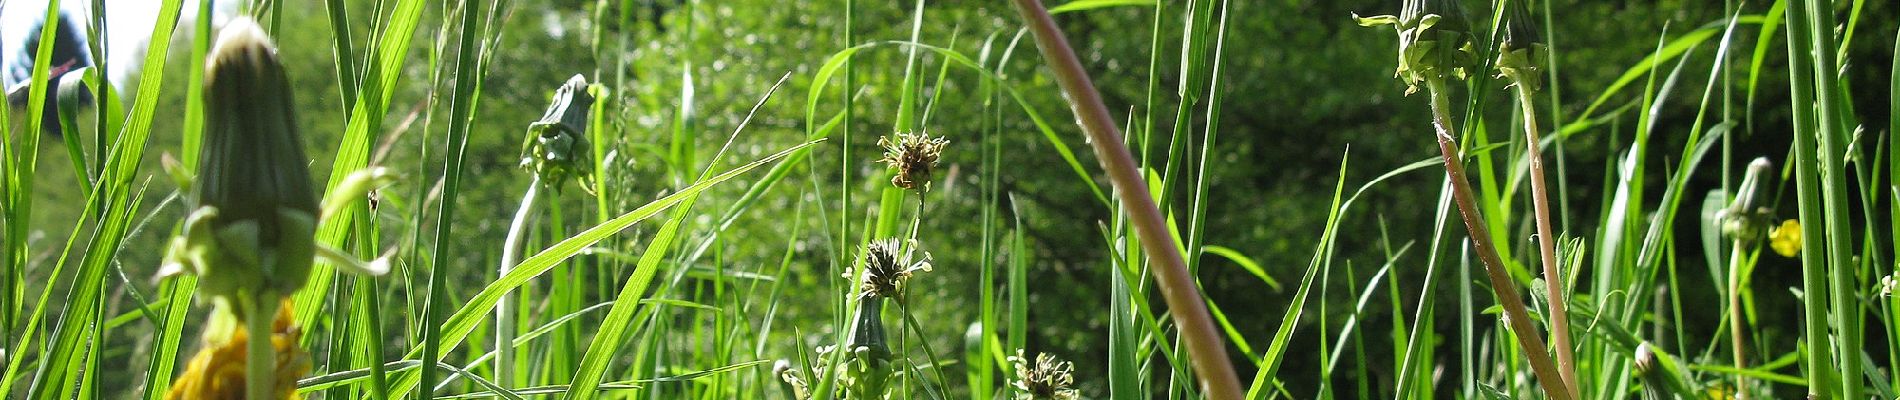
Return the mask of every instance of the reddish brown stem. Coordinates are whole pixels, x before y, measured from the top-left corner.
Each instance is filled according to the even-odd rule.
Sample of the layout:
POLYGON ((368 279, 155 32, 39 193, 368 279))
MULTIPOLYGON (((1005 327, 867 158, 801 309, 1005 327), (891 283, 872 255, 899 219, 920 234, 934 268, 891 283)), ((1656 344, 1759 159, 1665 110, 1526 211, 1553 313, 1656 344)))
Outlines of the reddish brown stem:
POLYGON ((1463 167, 1448 111, 1443 78, 1427 79, 1437 139, 1447 172, 1453 188, 1454 198, 1480 261, 1484 266, 1495 294, 1503 308, 1505 319, 1517 338, 1520 347, 1532 366, 1534 374, 1550 400, 1569 400, 1571 393, 1548 354, 1548 349, 1535 326, 1531 324, 1528 310, 1517 290, 1517 285, 1505 272, 1504 265, 1493 244, 1463 167))
POLYGON ((1122 135, 1097 91, 1062 33, 1038 0, 1015 0, 1015 4, 1035 37, 1039 48, 1055 74, 1093 148, 1098 160, 1106 171, 1147 255, 1161 292, 1179 329, 1204 397, 1208 399, 1237 400, 1243 396, 1239 381, 1193 277, 1188 271, 1180 249, 1171 241, 1168 228, 1128 149, 1123 145, 1122 135))
POLYGON ((1520 84, 1517 89, 1524 118, 1524 125, 1535 218, 1538 234, 1536 242, 1539 246, 1547 288, 1547 300, 1550 310, 1547 316, 1551 324, 1551 338, 1560 374, 1572 397, 1579 397, 1572 350, 1566 300, 1568 280, 1562 274, 1554 248, 1557 238, 1554 234, 1553 224, 1549 209, 1548 192, 1545 181, 1543 164, 1541 155, 1532 91, 1520 84))

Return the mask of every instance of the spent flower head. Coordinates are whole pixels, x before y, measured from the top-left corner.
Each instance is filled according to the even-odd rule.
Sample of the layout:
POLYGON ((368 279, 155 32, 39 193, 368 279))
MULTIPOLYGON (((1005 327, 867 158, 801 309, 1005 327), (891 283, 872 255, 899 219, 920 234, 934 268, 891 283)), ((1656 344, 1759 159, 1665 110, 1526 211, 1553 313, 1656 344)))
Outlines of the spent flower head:
POLYGON ((1073 388, 1073 363, 1059 360, 1051 354, 1041 353, 1036 356, 1032 363, 1024 354, 1019 348, 1015 355, 1008 358, 1018 375, 1011 383, 1018 391, 1017 400, 1074 400, 1079 398, 1079 392, 1073 388))
POLYGON ((1459 0, 1403 0, 1401 14, 1397 16, 1385 15, 1366 17, 1353 16, 1357 23, 1363 26, 1393 26, 1399 35, 1397 76, 1408 85, 1407 94, 1415 91, 1420 83, 1430 79, 1463 78, 1468 68, 1476 64, 1476 51, 1473 47, 1469 21, 1459 0))
MULTIPOLYGON (((522 167, 540 175, 546 184, 558 188, 568 178, 578 178, 584 182, 592 177, 592 159, 587 134, 592 105, 595 101, 584 76, 577 74, 557 89, 550 105, 541 118, 530 125, 529 134, 524 143, 521 163, 522 167)), ((583 190, 591 190, 591 186, 582 184, 583 190)))
POLYGON ((1513 81, 1515 85, 1533 91, 1540 90, 1543 76, 1541 72, 1547 61, 1548 50, 1539 31, 1537 22, 1526 7, 1527 0, 1508 0, 1498 58, 1496 65, 1501 75, 1513 81))
POLYGON ((938 164, 942 150, 948 141, 942 137, 932 137, 927 133, 897 133, 894 140, 890 137, 880 137, 878 145, 885 149, 885 155, 877 161, 888 164, 898 171, 892 179, 892 184, 900 188, 922 191, 928 191, 934 168, 938 164))

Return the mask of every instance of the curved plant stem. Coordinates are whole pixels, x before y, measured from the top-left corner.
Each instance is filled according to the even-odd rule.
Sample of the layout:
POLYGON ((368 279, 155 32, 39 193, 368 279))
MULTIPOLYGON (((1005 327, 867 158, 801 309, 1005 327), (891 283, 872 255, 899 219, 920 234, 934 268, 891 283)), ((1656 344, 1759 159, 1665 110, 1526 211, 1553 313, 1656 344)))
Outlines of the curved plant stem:
MULTIPOLYGON (((1741 274, 1744 268, 1746 242, 1738 239, 1733 241, 1728 279, 1728 294, 1731 344, 1733 348, 1734 367, 1739 371, 1745 370, 1745 343, 1742 333, 1745 325, 1742 319, 1743 315, 1740 290, 1742 286, 1742 279, 1741 274)), ((1735 398, 1739 400, 1747 400, 1746 377, 1742 374, 1735 374, 1735 398)))
MULTIPOLYGON (((503 294, 496 307, 496 339, 495 344, 497 353, 495 383, 505 388, 514 384, 515 361, 513 347, 516 334, 515 301, 514 295, 510 292, 503 294)), ((497 276, 506 276, 519 261, 522 247, 529 221, 532 217, 531 211, 537 206, 543 186, 543 181, 537 174, 524 194, 520 205, 514 216, 505 240, 497 276)))
POLYGON ((1525 304, 1516 289, 1516 285, 1507 274, 1479 210, 1470 184, 1465 175, 1449 114, 1449 107, 1443 78, 1431 78, 1427 82, 1437 140, 1444 160, 1444 165, 1453 187, 1454 198, 1480 260, 1485 267, 1492 288, 1503 308, 1505 319, 1530 363, 1535 375, 1550 400, 1571 400, 1570 391, 1547 353, 1547 347, 1532 324, 1525 304))
POLYGON ((1193 277, 1188 271, 1182 252, 1170 238, 1169 230, 1130 152, 1123 144, 1122 134, 1067 40, 1038 0, 1015 0, 1014 4, 1035 36, 1038 46, 1058 80, 1100 163, 1106 171, 1151 263, 1164 299, 1177 325, 1203 391, 1202 398, 1223 400, 1243 398, 1239 381, 1193 277))
POLYGON ((1547 298, 1550 310, 1547 314, 1551 325, 1551 339, 1559 373, 1572 398, 1580 398, 1570 337, 1566 298, 1569 282, 1562 273, 1553 245, 1558 239, 1553 230, 1542 157, 1539 145, 1537 122, 1532 90, 1520 84, 1517 89, 1522 110, 1535 219, 1538 231, 1537 240, 1545 275, 1547 298))

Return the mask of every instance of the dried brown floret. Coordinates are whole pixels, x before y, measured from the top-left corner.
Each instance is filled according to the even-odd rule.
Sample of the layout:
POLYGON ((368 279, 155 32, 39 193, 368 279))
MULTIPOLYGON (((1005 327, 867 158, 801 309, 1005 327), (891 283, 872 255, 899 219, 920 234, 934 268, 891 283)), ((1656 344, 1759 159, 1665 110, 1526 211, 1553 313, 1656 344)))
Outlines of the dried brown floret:
POLYGON ((942 150, 948 141, 941 137, 932 137, 926 133, 897 133, 895 141, 888 137, 879 138, 879 146, 885 148, 885 155, 877 161, 889 164, 898 171, 891 181, 893 185, 901 188, 922 191, 928 191, 934 168, 938 164, 942 150))

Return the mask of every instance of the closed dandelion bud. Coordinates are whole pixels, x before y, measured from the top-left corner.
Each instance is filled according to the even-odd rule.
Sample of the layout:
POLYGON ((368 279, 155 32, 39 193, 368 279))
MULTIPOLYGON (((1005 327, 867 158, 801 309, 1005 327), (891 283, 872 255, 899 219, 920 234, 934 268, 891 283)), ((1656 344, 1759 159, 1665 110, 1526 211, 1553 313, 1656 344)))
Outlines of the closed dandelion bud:
POLYGON ((1015 355, 1008 358, 1016 372, 1016 378, 1010 383, 1018 392, 1016 396, 1017 400, 1074 400, 1079 398, 1079 392, 1073 388, 1073 363, 1066 361, 1062 361, 1047 353, 1038 354, 1032 362, 1024 356, 1024 352, 1019 348, 1015 355))
POLYGON ((1375 26, 1392 25, 1399 33, 1399 63, 1395 74, 1408 85, 1408 93, 1414 92, 1419 84, 1429 79, 1464 78, 1466 69, 1476 64, 1476 51, 1472 45, 1469 20, 1459 0, 1403 0, 1400 16, 1353 17, 1361 26, 1375 26))
POLYGON ((288 294, 303 286, 314 254, 314 231, 319 206, 299 137, 290 85, 271 39, 249 19, 237 19, 223 29, 206 63, 204 140, 195 185, 198 210, 186 228, 188 238, 197 238, 197 261, 191 266, 202 279, 200 290, 215 296, 229 296, 240 290, 288 294))
POLYGON ((593 160, 590 154, 591 146, 586 138, 592 107, 596 99, 588 92, 588 84, 584 76, 576 74, 556 90, 551 104, 539 120, 530 125, 530 134, 523 148, 522 165, 540 176, 553 187, 558 188, 564 180, 571 177, 585 180, 591 177, 593 160))
POLYGON ((938 164, 943 147, 947 144, 947 138, 933 137, 926 133, 898 133, 895 140, 885 136, 879 139, 879 146, 885 149, 885 155, 877 161, 889 164, 897 172, 891 181, 893 185, 900 188, 921 191, 928 191, 934 168, 938 164))
POLYGON ((1546 62, 1547 48, 1540 35, 1537 22, 1531 15, 1526 4, 1529 0, 1509 0, 1507 6, 1500 46, 1500 51, 1496 65, 1502 75, 1514 81, 1516 85, 1532 91, 1541 90, 1542 76, 1541 71, 1546 62))
POLYGON ((860 298, 853 320, 851 336, 843 350, 847 352, 845 361, 841 366, 840 375, 842 386, 852 399, 878 399, 884 397, 888 381, 892 374, 892 353, 888 345, 881 314, 884 299, 876 297, 860 298))
POLYGON ((845 348, 855 352, 862 351, 868 351, 867 355, 880 359, 888 359, 890 353, 881 316, 882 307, 884 300, 880 298, 865 298, 860 300, 856 311, 849 343, 845 348))
POLYGON ((1753 245, 1769 231, 1774 211, 1769 203, 1772 194, 1769 182, 1774 172, 1773 164, 1767 158, 1757 158, 1751 162, 1730 206, 1721 211, 1718 215, 1724 235, 1730 239, 1742 241, 1748 245, 1753 245))

